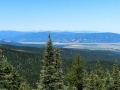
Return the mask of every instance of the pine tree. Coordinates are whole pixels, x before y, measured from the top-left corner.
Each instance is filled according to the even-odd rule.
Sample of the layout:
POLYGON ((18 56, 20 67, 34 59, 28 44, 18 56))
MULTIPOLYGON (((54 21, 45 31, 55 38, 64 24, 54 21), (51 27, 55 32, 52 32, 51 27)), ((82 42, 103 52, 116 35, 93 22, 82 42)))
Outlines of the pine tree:
POLYGON ((56 52, 56 60, 55 58, 53 44, 52 46, 52 41, 49 33, 48 38, 48 42, 47 42, 45 51, 44 56, 43 64, 44 64, 41 71, 40 78, 40 83, 38 85, 38 89, 41 90, 61 90, 62 88, 62 82, 61 75, 62 71, 60 71, 61 69, 60 63, 59 59, 60 59, 59 55, 59 51, 56 52), (60 76, 58 79, 59 74, 60 76), (60 82, 57 82, 58 81, 60 82))
POLYGON ((84 75, 83 80, 83 90, 88 90, 89 88, 89 78, 88 73, 85 69, 84 71, 84 75))
POLYGON ((4 86, 4 80, 5 78, 4 77, 5 75, 4 71, 3 62, 2 62, 4 59, 2 55, 2 50, 0 48, 0 89, 4 89, 3 84, 4 86))
MULTIPOLYGON (((7 62, 7 61, 2 54, 1 52, 0 57, 0 89, 7 90, 21 90, 20 87, 21 89, 21 84, 24 82, 21 78, 18 73, 12 65, 7 62)), ((23 89, 26 90, 28 89, 23 89)), ((31 90, 30 88, 29 90, 31 90)))
POLYGON ((21 82, 22 80, 19 90, 32 90, 32 89, 23 77, 21 78, 21 82))
POLYGON ((102 68, 101 63, 97 60, 95 68, 94 73, 99 76, 100 79, 103 79, 104 75, 104 72, 102 68))
POLYGON ((1 61, 2 65, 2 69, 1 67, 2 71, 1 73, 5 73, 2 75, 2 79, 0 80, 0 84, 2 87, 3 88, 11 90, 18 90, 19 89, 22 82, 20 77, 18 73, 16 71, 12 66, 13 65, 11 65, 5 60, 4 59, 2 63, 1 61))
POLYGON ((104 72, 101 65, 99 61, 97 59, 96 67, 95 65, 95 70, 91 71, 90 78, 89 89, 87 90, 105 90, 105 85, 104 72))
POLYGON ((112 90, 120 90, 120 73, 117 61, 116 61, 112 68, 112 73, 113 83, 112 90))
POLYGON ((89 77, 90 80, 89 81, 88 90, 96 90, 96 76, 92 70, 89 77))
POLYGON ((63 77, 62 72, 63 74, 62 69, 62 65, 61 67, 62 62, 60 56, 60 50, 58 49, 56 49, 55 59, 56 63, 56 71, 57 73, 56 80, 57 78, 56 83, 56 89, 59 90, 63 90, 64 85, 63 87, 64 84, 63 83, 63 77))
POLYGON ((96 76, 96 86, 97 90, 104 90, 104 86, 105 82, 104 77, 104 72, 102 68, 101 64, 97 59, 97 62, 95 68, 94 73, 96 76))
POLYGON ((81 58, 79 54, 78 57, 77 55, 74 61, 73 60, 72 66, 66 77, 67 80, 70 84, 71 85, 75 86, 77 89, 78 90, 82 90, 83 88, 83 80, 84 74, 85 64, 81 58))
POLYGON ((113 81, 109 71, 108 68, 105 73, 105 77, 104 75, 105 81, 105 85, 104 83, 105 90, 112 90, 113 81))

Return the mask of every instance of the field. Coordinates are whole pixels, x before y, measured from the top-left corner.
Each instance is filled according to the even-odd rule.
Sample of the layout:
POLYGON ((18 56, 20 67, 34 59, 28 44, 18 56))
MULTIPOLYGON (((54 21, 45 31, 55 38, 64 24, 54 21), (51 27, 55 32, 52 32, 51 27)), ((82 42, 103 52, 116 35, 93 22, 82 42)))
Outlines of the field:
POLYGON ((77 44, 67 45, 63 47, 65 48, 69 48, 82 49, 96 50, 108 50, 113 51, 120 52, 120 43, 88 43, 84 44, 85 43, 81 44, 77 44))
MULTIPOLYGON (((120 43, 65 43, 53 42, 54 46, 58 47, 67 48, 81 49, 97 50, 108 50, 118 52, 120 52, 120 43)), ((45 45, 45 42, 22 42, 20 43, 24 45, 25 44, 29 46, 32 45, 40 46, 41 45, 45 45)))

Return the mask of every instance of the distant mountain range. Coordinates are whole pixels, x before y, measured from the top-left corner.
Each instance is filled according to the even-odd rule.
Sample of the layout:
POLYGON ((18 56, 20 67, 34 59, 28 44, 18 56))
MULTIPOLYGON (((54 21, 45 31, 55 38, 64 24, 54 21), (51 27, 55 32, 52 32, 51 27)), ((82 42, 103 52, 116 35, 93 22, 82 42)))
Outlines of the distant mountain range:
POLYGON ((3 43, 13 43, 28 42, 46 42, 47 40, 48 35, 50 32, 52 39, 53 42, 62 43, 119 43, 120 41, 120 34, 114 33, 103 33, 93 32, 89 33, 81 32, 51 32, 47 31, 43 32, 25 32, 15 31, 11 31, 7 30, 9 31, 0 31, 0 40, 1 40, 0 42, 3 43))

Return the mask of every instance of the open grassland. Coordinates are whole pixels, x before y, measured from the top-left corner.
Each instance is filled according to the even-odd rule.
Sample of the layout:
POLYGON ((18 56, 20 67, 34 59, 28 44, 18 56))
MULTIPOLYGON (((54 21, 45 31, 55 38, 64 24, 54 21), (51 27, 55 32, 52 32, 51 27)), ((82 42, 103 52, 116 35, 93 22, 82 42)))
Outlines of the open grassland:
MULTIPOLYGON (((54 46, 55 46, 63 48, 68 48, 81 49, 97 50, 108 50, 120 52, 120 43, 65 43, 53 42, 54 46)), ((29 46, 32 45, 40 45, 38 46, 42 45, 45 45, 45 42, 22 42, 23 46, 25 44, 29 46)))
POLYGON ((108 50, 120 52, 120 43, 89 43, 83 44, 85 43, 81 44, 77 44, 67 45, 63 47, 65 48, 69 48, 82 49, 96 50, 108 50))

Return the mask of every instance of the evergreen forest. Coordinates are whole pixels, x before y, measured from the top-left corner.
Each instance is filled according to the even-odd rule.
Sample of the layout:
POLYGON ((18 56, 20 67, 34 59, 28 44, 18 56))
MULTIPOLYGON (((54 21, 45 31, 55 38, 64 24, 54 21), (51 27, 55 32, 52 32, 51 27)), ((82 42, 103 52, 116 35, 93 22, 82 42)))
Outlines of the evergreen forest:
POLYGON ((62 48, 54 47, 50 34, 48 36, 48 41, 46 42, 46 46, 41 48, 22 46, 18 46, 8 45, 4 44, 0 45, 0 90, 120 90, 120 69, 119 71, 120 65, 119 66, 120 60, 120 58, 119 53, 110 51, 90 50, 84 50, 66 49, 62 48))

